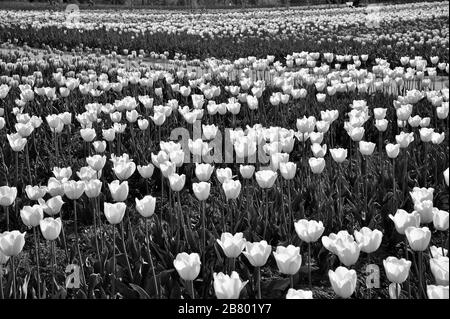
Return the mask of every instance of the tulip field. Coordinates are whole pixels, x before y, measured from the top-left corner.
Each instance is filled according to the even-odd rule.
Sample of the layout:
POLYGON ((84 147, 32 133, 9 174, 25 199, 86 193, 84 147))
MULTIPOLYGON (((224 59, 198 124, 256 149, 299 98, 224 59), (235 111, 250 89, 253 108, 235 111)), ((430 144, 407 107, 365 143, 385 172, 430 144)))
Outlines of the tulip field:
POLYGON ((63 10, 0 11, 0 299, 449 299, 449 291, 449 27, 449 1, 394 4, 354 8, 349 7, 189 11, 139 10, 82 10, 70 15, 63 10))

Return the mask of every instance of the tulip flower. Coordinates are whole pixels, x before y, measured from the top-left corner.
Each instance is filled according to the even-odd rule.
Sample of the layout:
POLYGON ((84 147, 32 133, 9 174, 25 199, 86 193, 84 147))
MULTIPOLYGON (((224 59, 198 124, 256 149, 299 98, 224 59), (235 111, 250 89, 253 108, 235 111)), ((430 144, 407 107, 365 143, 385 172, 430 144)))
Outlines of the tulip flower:
POLYGON ((433 222, 433 218, 435 213, 438 209, 433 207, 433 202, 430 200, 423 200, 425 201, 415 203, 414 206, 415 211, 419 213, 420 217, 420 223, 425 224, 433 222))
POLYGON ((20 134, 16 133, 14 134, 7 134, 7 138, 10 146, 11 148, 14 152, 18 152, 23 151, 25 146, 27 142, 27 139, 22 137, 20 134))
POLYGON ((47 217, 47 218, 42 219, 39 224, 43 237, 47 240, 52 241, 58 238, 60 234, 62 227, 62 222, 60 218, 55 219, 51 217, 47 217))
POLYGON ((195 253, 188 254, 184 252, 182 253, 178 253, 175 260, 173 262, 175 268, 182 279, 188 281, 194 281, 199 274, 201 265, 199 254, 195 253))
POLYGON ((242 252, 246 257, 252 266, 257 267, 261 267, 265 265, 269 256, 271 255, 272 249, 271 245, 268 245, 266 241, 262 240, 263 241, 251 243, 249 242, 245 242, 245 250, 242 252))
POLYGON ((340 266, 335 271, 329 270, 328 274, 330 282, 335 293, 340 297, 346 299, 350 297, 353 293, 356 287, 357 277, 356 271, 352 269, 348 269, 340 266))
POLYGON ((361 244, 354 241, 350 241, 339 239, 337 239, 335 243, 335 252, 339 259, 341 263, 348 267, 356 263, 359 257, 361 248, 361 244))
POLYGON ((184 174, 180 175, 179 175, 175 173, 169 176, 169 181, 171 189, 175 192, 180 192, 183 188, 185 184, 185 181, 186 177, 184 174))
POLYGON ((101 156, 97 154, 86 158, 86 160, 88 164, 91 168, 97 172, 102 170, 106 163, 106 156, 101 156))
POLYGON ((94 179, 84 182, 85 184, 84 191, 87 197, 90 198, 95 198, 99 196, 101 192, 102 184, 103 183, 99 180, 97 179, 94 179))
POLYGON ((53 197, 46 201, 46 203, 43 199, 39 199, 38 202, 42 207, 44 212, 45 213, 51 216, 55 215, 60 213, 62 206, 65 202, 63 201, 61 196, 57 196, 53 197))
POLYGON ((133 162, 120 162, 115 164, 114 165, 113 170, 115 174, 119 180, 125 180, 129 178, 135 171, 137 165, 133 162))
POLYGON ((239 180, 233 181, 235 180, 228 179, 223 182, 222 187, 224 191, 227 200, 230 200, 235 199, 239 196, 241 189, 241 184, 239 180))
POLYGON ((210 164, 205 163, 207 164, 202 163, 200 164, 196 163, 195 172, 196 176, 200 181, 201 182, 205 182, 209 181, 210 178, 212 173, 214 170, 214 166, 213 166, 210 164))
POLYGON ((34 200, 36 201, 40 198, 44 197, 47 192, 47 187, 43 186, 37 186, 27 185, 25 189, 27 196, 30 200, 34 200))
POLYGON ((36 204, 32 206, 24 206, 20 212, 20 214, 22 221, 26 226, 30 228, 39 226, 40 222, 43 218, 43 210, 41 206, 36 204))
POLYGON ((13 257, 18 255, 22 250, 25 243, 25 232, 21 233, 16 230, 12 231, 6 231, 0 234, 0 251, 5 255, 9 257, 13 257))
MULTIPOLYGON (((255 166, 251 165, 240 165, 240 166, 239 170, 241 175, 244 179, 248 179, 252 178, 253 175, 255 171, 255 166)), ((281 166, 281 163, 280 164, 281 166)))
POLYGON ((145 218, 151 217, 154 214, 156 205, 156 198, 150 195, 146 195, 142 200, 137 200, 139 199, 135 198, 136 205, 136 209, 141 216, 145 218))
POLYGON ((405 210, 399 209, 398 209, 394 216, 390 213, 389 217, 394 223, 396 229, 398 233, 404 235, 407 228, 412 226, 415 227, 419 227, 420 223, 420 214, 416 212, 415 211, 410 214, 408 214, 405 210))
POLYGON ((319 222, 312 220, 309 221, 305 219, 301 219, 294 224, 296 233, 302 241, 304 241, 308 243, 315 242, 323 235, 324 229, 323 223, 320 220, 319 222))
POLYGON ((443 299, 448 300, 449 298, 449 286, 429 285, 427 285, 427 295, 429 299, 443 299))
POLYGON ((128 181, 125 181, 121 183, 119 180, 114 180, 112 183, 108 184, 109 189, 112 197, 115 202, 122 202, 126 201, 129 192, 128 181))
POLYGON ((313 295, 312 291, 306 290, 302 290, 300 289, 296 290, 292 288, 289 288, 288 293, 287 291, 286 299, 313 299, 313 295))
POLYGON ((437 210, 433 210, 433 224, 436 230, 443 231, 444 231, 448 230, 449 226, 449 213, 443 210, 441 210, 435 209, 437 210))
POLYGON ((216 174, 217 178, 222 185, 225 181, 233 179, 232 178, 232 172, 230 168, 228 167, 224 168, 220 168, 216 169, 216 174))
POLYGON ((325 167, 325 163, 326 165, 324 158, 319 158, 311 157, 308 162, 312 172, 315 174, 319 174, 322 173, 325 167))
POLYGON ((386 151, 389 158, 395 159, 399 155, 400 149, 400 145, 398 144, 387 144, 385 148, 386 148, 386 151))
POLYGON ((238 299, 241 291, 248 281, 243 282, 241 281, 237 272, 233 271, 230 276, 223 273, 213 273, 213 279, 214 279, 213 283, 215 294, 218 299, 238 299))
POLYGON ((110 224, 115 225, 121 223, 124 216, 126 210, 126 206, 125 203, 121 202, 114 203, 114 204, 104 202, 104 212, 105 216, 110 224))
POLYGON ((337 148, 339 149, 330 149, 330 152, 334 161, 338 162, 336 163, 341 163, 346 159, 347 155, 347 150, 342 148, 337 148))
POLYGON ((150 179, 152 176, 154 172, 154 165, 150 163, 150 164, 143 166, 139 165, 138 164, 137 169, 142 178, 146 179, 150 179))
POLYGON ((372 230, 366 227, 362 227, 360 231, 355 230, 354 235, 355 239, 358 244, 360 244, 361 250, 362 251, 368 254, 370 254, 376 251, 379 247, 381 243, 383 234, 378 230, 376 229, 372 231, 372 230))
POLYGON ((277 177, 277 173, 271 170, 263 170, 255 173, 255 177, 258 184, 261 188, 266 189, 271 188, 275 182, 275 181, 277 177))
POLYGON ((193 183, 192 186, 194 193, 196 197, 199 201, 203 201, 207 199, 209 197, 210 193, 210 183, 205 182, 202 182, 198 183, 193 183))
POLYGON ((224 252, 225 255, 229 258, 234 259, 238 257, 241 253, 245 246, 246 241, 244 237, 243 238, 243 233, 237 233, 233 235, 231 233, 225 232, 221 235, 220 241, 219 239, 216 240, 224 252))
POLYGON ((14 202, 16 198, 17 194, 17 189, 16 187, 2 186, 0 188, 0 206, 6 207, 11 206, 14 202))
POLYGON ((430 268, 433 275, 435 279, 437 285, 449 286, 449 258, 440 256, 439 257, 430 259, 430 268))
POLYGON ((296 247, 292 245, 286 246, 288 247, 278 246, 275 252, 273 253, 279 270, 281 273, 286 274, 291 276, 291 289, 293 286, 293 281, 292 276, 296 274, 299 270, 302 262, 302 258, 300 254, 300 247, 296 247))
POLYGON ((443 173, 446 185, 449 186, 449 168, 447 168, 443 173))
POLYGON ((417 227, 411 226, 407 228, 406 227, 405 233, 408 240, 408 242, 412 250, 420 252, 422 252, 426 250, 429 244, 431 237, 431 233, 428 227, 423 227, 421 228, 417 227))
POLYGON ((82 181, 75 181, 71 180, 64 183, 63 186, 65 194, 69 199, 74 200, 80 198, 84 191, 85 185, 86 184, 82 181))

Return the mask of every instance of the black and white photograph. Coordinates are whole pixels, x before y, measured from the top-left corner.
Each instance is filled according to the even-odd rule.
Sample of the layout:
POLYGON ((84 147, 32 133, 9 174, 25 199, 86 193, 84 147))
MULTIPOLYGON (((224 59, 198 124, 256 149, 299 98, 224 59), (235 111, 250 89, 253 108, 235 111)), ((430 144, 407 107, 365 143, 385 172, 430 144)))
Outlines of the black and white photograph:
MULTIPOLYGON (((286 299, 316 299, 344 307, 348 302, 439 299, 449 299, 449 1, 369 0, 0 0, 0 307, 9 306, 15 313, 31 302, 54 299, 78 302, 58 314, 84 310, 83 305, 118 305, 125 314, 135 315, 122 301, 137 303, 151 316, 161 312, 169 318, 223 318, 228 317, 277 318, 287 309, 298 311, 309 303, 286 299)), ((383 311, 380 304, 372 310, 383 311)))

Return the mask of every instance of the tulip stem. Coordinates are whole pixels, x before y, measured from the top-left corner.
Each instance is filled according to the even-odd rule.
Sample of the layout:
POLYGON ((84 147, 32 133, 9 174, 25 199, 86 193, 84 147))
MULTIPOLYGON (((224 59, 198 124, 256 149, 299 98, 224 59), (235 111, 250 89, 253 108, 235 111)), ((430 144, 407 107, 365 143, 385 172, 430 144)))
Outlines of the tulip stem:
POLYGON ((393 186, 393 195, 394 207, 394 211, 398 210, 397 209, 397 201, 396 197, 397 195, 396 186, 395 169, 395 158, 393 158, 392 161, 393 165, 392 166, 393 186))
POLYGON ((16 299, 16 278, 15 261, 15 256, 11 256, 10 260, 11 264, 12 271, 13 277, 13 299, 16 299))
POLYGON ((180 221, 182 225, 184 236, 188 246, 190 249, 190 245, 187 234, 186 225, 183 216, 181 201, 180 196, 180 191, 178 191, 177 193, 176 191, 177 197, 177 198, 179 209, 179 215, 180 221))
POLYGON ((62 214, 62 210, 60 213, 61 225, 61 231, 63 239, 64 248, 67 262, 70 262, 69 255, 67 247, 67 242, 65 234, 64 225, 62 214))
POLYGON ((264 226, 263 237, 265 240, 266 236, 266 232, 268 223, 269 207, 268 208, 269 204, 268 195, 268 190, 264 191, 263 189, 263 194, 265 191, 265 221, 264 226))
POLYGON ((19 173, 19 168, 18 170, 19 162, 18 164, 19 160, 19 153, 17 152, 15 152, 15 186, 18 187, 19 173))
POLYGON ((52 290, 52 295, 54 295, 56 287, 56 262, 55 245, 54 240, 52 240, 51 242, 50 240, 51 252, 51 262, 53 267, 52 268, 52 290))
POLYGON ((396 298, 399 299, 400 299, 401 292, 401 288, 400 284, 396 283, 395 282, 396 288, 396 298))
POLYGON ((194 281, 192 280, 187 281, 189 282, 190 289, 191 291, 191 295, 192 299, 195 299, 195 294, 194 285, 194 281))
POLYGON ((113 266, 112 291, 112 299, 114 299, 115 295, 115 289, 116 271, 116 255, 115 248, 116 250, 115 235, 115 226, 114 224, 112 225, 113 231, 113 266))
POLYGON ((294 277, 292 274, 290 277, 290 288, 294 289, 294 277))
POLYGON ((308 242, 308 273, 309 289, 312 290, 312 286, 311 269, 311 244, 312 243, 308 242))
POLYGON ((0 266, 0 299, 2 300, 4 299, 3 284, 3 267, 1 263, 0 266))
POLYGON ((9 207, 7 206, 3 206, 6 217, 7 229, 8 232, 10 229, 9 211, 9 207))
MULTIPOLYGON (((419 285, 420 287, 419 292, 419 296, 423 294, 423 258, 423 253, 424 252, 420 251, 418 253, 418 261, 419 279, 419 285)), ((425 297, 427 296, 423 295, 423 298, 427 298, 425 297)))
POLYGON ((288 180, 288 206, 289 218, 289 222, 287 236, 289 240, 290 243, 292 243, 292 238, 291 234, 293 222, 293 214, 291 204, 291 180, 288 180))
POLYGON ((37 272, 37 287, 38 299, 42 298, 41 297, 40 287, 41 283, 40 279, 40 275, 39 256, 39 249, 38 234, 36 228, 37 227, 33 227, 33 233, 35 245, 35 249, 37 272))
POLYGON ((133 277, 130 264, 129 261, 128 255, 125 242, 125 238, 124 223, 123 221, 120 223, 121 227, 121 235, 122 243, 124 251, 125 257, 127 264, 128 271, 131 281, 133 281, 133 277))
POLYGON ((78 256, 80 264, 82 276, 82 282, 86 284, 84 270, 83 261, 82 257, 79 243, 78 224, 77 211, 76 204, 76 200, 74 200, 74 226, 75 236, 77 251, 78 256))
POLYGON ((153 262, 150 247, 149 227, 148 226, 148 218, 145 218, 145 225, 146 239, 147 247, 149 258, 150 264, 152 271, 152 275, 154 279, 154 282, 156 294, 157 298, 160 298, 158 285, 153 262))
POLYGON ((260 267, 256 267, 256 277, 257 293, 257 299, 262 299, 261 292, 261 276, 260 267))
POLYGON ((95 199, 91 199, 91 201, 93 205, 93 216, 94 232, 95 242, 97 257, 99 261, 100 265, 100 272, 103 273, 102 266, 101 256, 100 254, 98 242, 98 232, 96 218, 96 202, 95 204, 96 199, 94 198, 95 199))
MULTIPOLYGON (((408 298, 411 299, 411 288, 410 277, 409 274, 407 278, 408 292, 408 298)), ((406 237, 405 238, 405 255, 407 261, 408 259, 408 241, 406 237)))
POLYGON ((28 143, 26 143, 25 146, 25 154, 27 169, 28 173, 28 177, 30 185, 33 185, 32 177, 31 172, 30 163, 29 154, 29 150, 28 143))
POLYGON ((202 265, 205 267, 206 246, 206 221, 205 206, 205 202, 203 201, 201 201, 202 219, 202 239, 203 243, 202 260, 202 265))

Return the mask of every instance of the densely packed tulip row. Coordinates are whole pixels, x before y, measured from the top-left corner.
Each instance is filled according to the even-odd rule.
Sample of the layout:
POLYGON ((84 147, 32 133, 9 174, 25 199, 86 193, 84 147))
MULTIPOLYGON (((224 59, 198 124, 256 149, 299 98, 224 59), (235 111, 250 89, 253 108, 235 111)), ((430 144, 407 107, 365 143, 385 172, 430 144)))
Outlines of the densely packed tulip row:
MULTIPOLYGON (((283 60, 265 53, 265 58, 248 57, 232 61, 209 59, 195 63, 181 59, 171 64, 148 64, 137 55, 40 54, 31 50, 10 50, 0 51, 0 206, 0 298, 350 298, 448 298, 449 90, 436 74, 449 74, 445 55, 419 56, 388 59, 376 57, 368 64, 369 55, 307 52, 291 53, 283 60)), ((437 4, 417 4, 410 12, 413 17, 419 8, 437 4)), ((109 13, 99 14, 99 20, 114 19, 109 13)))
POLYGON ((32 46, 47 45, 65 50, 78 49, 85 47, 118 52, 127 51, 165 52, 172 57, 177 55, 203 59, 211 56, 227 59, 236 59, 247 56, 265 57, 268 52, 280 59, 288 54, 301 51, 336 52, 337 47, 342 47, 355 54, 370 54, 370 63, 376 58, 389 58, 393 64, 402 56, 413 54, 422 55, 429 61, 429 57, 437 55, 448 61, 448 1, 436 2, 411 3, 378 7, 374 9, 367 8, 295 9, 287 10, 209 11, 202 13, 140 10, 130 11, 97 10, 93 11, 83 10, 78 13, 75 20, 69 19, 65 11, 1 11, 0 39, 4 41, 13 40, 21 45, 27 43, 32 46))

